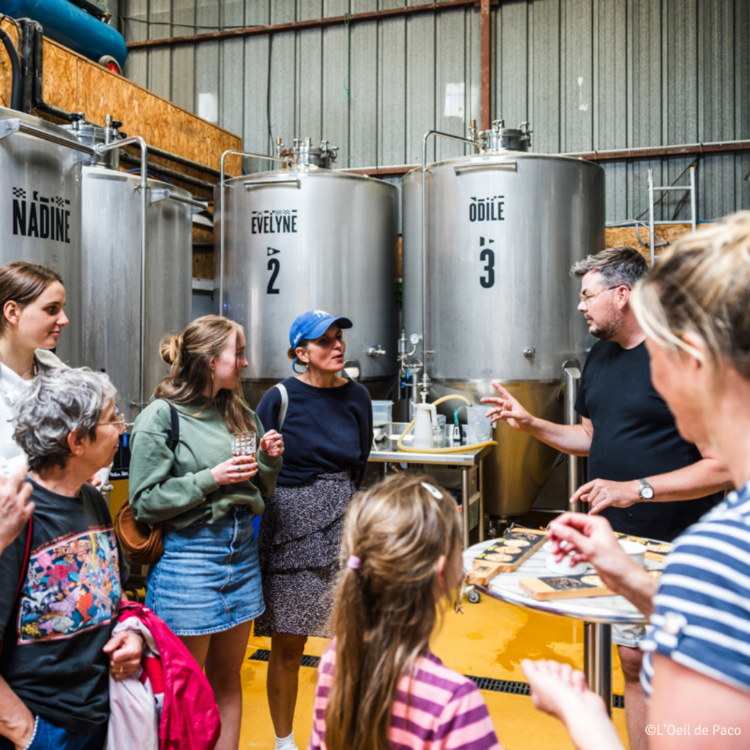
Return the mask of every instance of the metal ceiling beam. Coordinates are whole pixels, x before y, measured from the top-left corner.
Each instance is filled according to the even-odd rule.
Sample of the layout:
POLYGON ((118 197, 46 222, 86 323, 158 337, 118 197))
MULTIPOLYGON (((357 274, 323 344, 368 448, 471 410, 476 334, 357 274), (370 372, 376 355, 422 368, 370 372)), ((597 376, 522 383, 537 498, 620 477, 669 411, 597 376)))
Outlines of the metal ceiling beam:
POLYGON ((315 19, 264 26, 255 26, 183 36, 137 41, 127 43, 128 50, 152 49, 162 47, 171 47, 206 42, 227 40, 322 28, 353 23, 377 21, 472 6, 480 6, 482 14, 486 3, 489 24, 489 6, 496 4, 499 0, 442 0, 413 6, 358 13, 349 15, 315 19))

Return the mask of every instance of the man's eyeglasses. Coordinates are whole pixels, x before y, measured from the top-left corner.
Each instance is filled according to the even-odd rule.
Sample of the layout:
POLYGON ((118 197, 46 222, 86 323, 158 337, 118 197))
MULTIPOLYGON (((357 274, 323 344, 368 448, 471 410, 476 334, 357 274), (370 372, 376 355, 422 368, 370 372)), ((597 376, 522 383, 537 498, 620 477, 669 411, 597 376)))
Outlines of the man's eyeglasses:
POLYGON ((623 285, 616 285, 611 287, 604 289, 592 294, 585 294, 579 293, 579 298, 581 302, 587 305, 596 297, 602 293, 613 290, 618 288, 623 285))

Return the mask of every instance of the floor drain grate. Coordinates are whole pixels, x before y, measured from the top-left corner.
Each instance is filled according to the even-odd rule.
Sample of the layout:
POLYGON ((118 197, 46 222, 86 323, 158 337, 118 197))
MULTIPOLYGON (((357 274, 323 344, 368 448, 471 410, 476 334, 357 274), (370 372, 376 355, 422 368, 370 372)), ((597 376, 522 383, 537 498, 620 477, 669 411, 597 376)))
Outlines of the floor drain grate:
MULTIPOLYGON (((530 696, 530 688, 528 683, 517 681, 501 680, 493 678, 465 675, 471 680, 482 690, 490 691, 523 696, 530 696)), ((248 658, 251 660, 268 662, 271 651, 259 649, 248 658)), ((304 655, 300 666, 317 668, 320 661, 319 657, 304 655)), ((624 696, 615 694, 612 701, 613 708, 624 709, 624 696)))
MULTIPOLYGON (((319 666, 320 657, 305 655, 303 655, 301 662, 301 666, 315 668, 319 666)), ((269 662, 270 651, 260 649, 247 658, 250 660, 269 662)))

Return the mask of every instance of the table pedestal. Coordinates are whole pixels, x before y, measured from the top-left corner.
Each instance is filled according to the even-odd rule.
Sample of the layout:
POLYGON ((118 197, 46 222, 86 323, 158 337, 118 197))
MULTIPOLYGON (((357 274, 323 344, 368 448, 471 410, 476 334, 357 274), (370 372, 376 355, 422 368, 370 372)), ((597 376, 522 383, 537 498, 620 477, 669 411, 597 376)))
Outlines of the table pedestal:
POLYGON ((611 625, 589 622, 584 622, 584 670, 589 688, 603 698, 609 716, 612 712, 612 650, 611 625))

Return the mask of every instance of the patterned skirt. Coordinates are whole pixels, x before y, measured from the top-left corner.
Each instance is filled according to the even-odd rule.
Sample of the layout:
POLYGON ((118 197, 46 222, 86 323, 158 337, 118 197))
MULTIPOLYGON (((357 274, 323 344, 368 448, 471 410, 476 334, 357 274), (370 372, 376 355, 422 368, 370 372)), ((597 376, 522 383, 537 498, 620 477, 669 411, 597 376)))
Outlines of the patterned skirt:
POLYGON ((328 637, 332 635, 329 622, 333 606, 334 590, 339 577, 341 543, 345 512, 356 489, 348 471, 332 474, 322 474, 302 485, 294 487, 277 486, 275 494, 267 500, 259 530, 258 541, 265 612, 255 622, 255 635, 270 636, 272 631, 296 635, 328 637))

